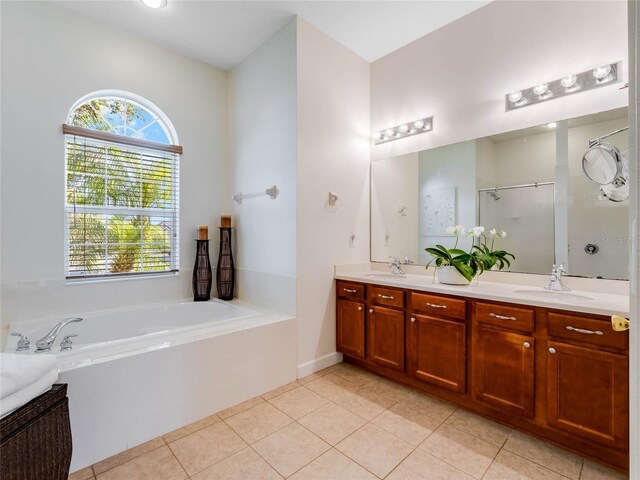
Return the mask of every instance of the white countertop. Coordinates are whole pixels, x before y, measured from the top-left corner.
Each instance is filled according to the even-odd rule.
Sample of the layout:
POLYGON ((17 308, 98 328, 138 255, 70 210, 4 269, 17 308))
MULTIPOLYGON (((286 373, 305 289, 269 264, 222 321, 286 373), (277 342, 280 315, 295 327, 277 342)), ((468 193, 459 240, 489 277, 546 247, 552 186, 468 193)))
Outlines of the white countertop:
POLYGON ((444 294, 542 307, 593 314, 629 316, 629 295, 623 295, 572 290, 568 292, 548 292, 537 286, 517 284, 508 284, 491 281, 483 281, 482 277, 466 286, 458 286, 441 284, 430 275, 407 274, 403 277, 399 276, 393 277, 380 271, 368 270, 363 271, 345 272, 335 274, 336 279, 444 294))

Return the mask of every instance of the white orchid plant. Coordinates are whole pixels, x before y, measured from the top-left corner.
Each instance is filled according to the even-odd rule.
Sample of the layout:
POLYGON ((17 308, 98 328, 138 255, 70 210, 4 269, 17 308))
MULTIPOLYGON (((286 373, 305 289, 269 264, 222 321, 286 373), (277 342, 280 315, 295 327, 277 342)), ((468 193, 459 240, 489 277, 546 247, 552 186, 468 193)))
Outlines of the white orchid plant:
POLYGON ((434 258, 427 264, 427 269, 434 261, 436 267, 452 266, 469 281, 486 270, 496 267, 500 270, 511 265, 509 258, 515 259, 514 255, 504 250, 494 250, 496 238, 504 239, 508 234, 504 231, 499 231, 493 228, 486 235, 484 226, 475 226, 467 230, 463 225, 457 225, 447 228, 447 233, 456 237, 455 245, 452 249, 448 249, 441 245, 424 249, 434 258), (474 237, 474 243, 468 252, 457 248, 460 237, 474 237))

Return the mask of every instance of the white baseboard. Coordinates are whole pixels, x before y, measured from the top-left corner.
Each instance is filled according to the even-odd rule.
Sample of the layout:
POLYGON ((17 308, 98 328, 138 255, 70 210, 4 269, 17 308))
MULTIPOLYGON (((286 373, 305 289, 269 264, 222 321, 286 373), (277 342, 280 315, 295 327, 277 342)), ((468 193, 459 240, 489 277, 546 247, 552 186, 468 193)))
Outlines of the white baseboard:
POLYGON ((298 364, 297 370, 298 374, 298 378, 302 378, 306 376, 321 370, 337 363, 341 362, 343 357, 342 353, 336 352, 331 353, 323 356, 299 365, 298 364))

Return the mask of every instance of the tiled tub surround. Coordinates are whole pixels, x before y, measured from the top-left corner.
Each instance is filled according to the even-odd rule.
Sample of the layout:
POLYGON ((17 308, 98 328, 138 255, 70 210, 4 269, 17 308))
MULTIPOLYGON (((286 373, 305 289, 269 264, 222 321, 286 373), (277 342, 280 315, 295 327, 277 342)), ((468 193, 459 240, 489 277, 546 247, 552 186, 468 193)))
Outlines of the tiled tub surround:
MULTIPOLYGON (((67 326, 56 342, 54 351, 61 371, 59 381, 69 385, 68 392, 73 441, 72 471, 80 469, 262 393, 296 379, 296 320, 290 316, 264 311, 234 302, 179 302, 83 314, 85 321, 67 326), (64 334, 79 332, 71 352, 59 352, 58 344, 64 334)), ((42 329, 46 331, 61 318, 56 318, 54 322, 44 327, 39 320, 12 325, 12 329, 25 332, 34 343, 42 329)), ((15 339, 11 336, 5 350, 13 352, 15 339)))
POLYGON ((70 480, 198 479, 252 480, 273 479, 357 480, 361 479, 488 480, 623 480, 628 476, 471 413, 418 391, 389 381, 347 364, 338 364, 225 410, 72 474, 70 480))

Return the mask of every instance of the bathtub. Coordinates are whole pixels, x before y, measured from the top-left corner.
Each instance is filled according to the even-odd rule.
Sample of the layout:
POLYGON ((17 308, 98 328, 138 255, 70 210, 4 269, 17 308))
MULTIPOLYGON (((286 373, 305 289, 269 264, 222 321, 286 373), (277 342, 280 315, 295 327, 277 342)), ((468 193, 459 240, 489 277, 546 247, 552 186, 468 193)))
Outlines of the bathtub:
MULTIPOLYGON (((54 325, 67 316, 80 316, 84 321, 67 325, 56 339, 51 352, 57 356, 61 382, 68 384, 74 450, 71 471, 77 470, 293 380, 296 376, 296 319, 289 315, 271 312, 246 304, 213 300, 208 302, 179 301, 66 315, 11 323, 11 330, 26 334, 31 341, 31 349, 26 355, 34 355, 35 341, 44 336, 54 325), (71 350, 61 352, 59 345, 63 336, 76 332, 71 350)), ((5 346, 7 352, 15 352, 17 337, 9 337, 5 346)))

